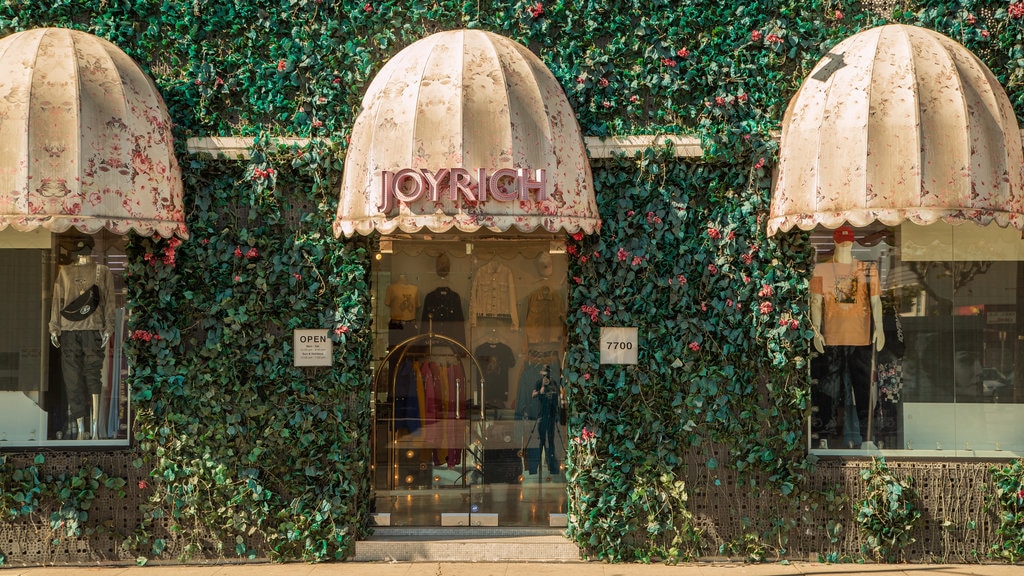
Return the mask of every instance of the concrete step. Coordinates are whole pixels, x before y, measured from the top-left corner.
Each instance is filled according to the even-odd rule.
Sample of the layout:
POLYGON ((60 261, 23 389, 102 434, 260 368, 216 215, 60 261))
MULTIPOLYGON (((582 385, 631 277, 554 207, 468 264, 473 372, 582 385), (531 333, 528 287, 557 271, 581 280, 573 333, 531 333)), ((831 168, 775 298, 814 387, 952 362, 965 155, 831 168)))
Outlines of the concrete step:
POLYGON ((356 543, 355 554, 351 561, 362 562, 575 562, 581 561, 581 554, 577 545, 565 537, 563 530, 546 528, 520 528, 462 527, 414 528, 378 527, 370 538, 356 543))

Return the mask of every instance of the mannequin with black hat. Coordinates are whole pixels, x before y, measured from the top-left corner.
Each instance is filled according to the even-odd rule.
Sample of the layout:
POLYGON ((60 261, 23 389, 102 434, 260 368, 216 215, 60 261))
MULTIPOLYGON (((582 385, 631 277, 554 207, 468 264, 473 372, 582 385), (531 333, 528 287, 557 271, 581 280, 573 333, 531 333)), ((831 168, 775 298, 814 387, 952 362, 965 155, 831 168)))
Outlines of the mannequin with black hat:
POLYGON ((834 231, 835 251, 830 259, 815 266, 811 284, 810 312, 814 348, 825 356, 828 367, 825 378, 838 378, 839 386, 833 386, 846 409, 844 421, 844 440, 849 447, 871 446, 871 433, 869 421, 874 353, 885 345, 879 273, 875 264, 855 260, 852 256, 852 249, 855 238, 853 228, 844 225, 834 231))
POLYGON ((70 265, 61 266, 54 288, 49 329, 52 345, 61 350, 61 363, 64 385, 71 416, 77 423, 79 439, 98 439, 99 400, 102 387, 102 371, 105 352, 114 326, 115 304, 112 300, 113 278, 109 267, 93 262, 91 255, 94 242, 91 237, 85 236, 74 239, 69 251, 73 260, 70 265), (85 416, 89 416, 90 434, 86 435, 85 416))

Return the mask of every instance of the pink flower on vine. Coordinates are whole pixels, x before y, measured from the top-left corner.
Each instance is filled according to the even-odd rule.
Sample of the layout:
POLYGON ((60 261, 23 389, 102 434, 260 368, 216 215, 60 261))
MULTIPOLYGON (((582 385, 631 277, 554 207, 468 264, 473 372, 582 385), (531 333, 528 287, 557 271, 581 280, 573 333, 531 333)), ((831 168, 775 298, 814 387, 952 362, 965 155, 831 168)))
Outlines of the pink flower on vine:
POLYGON ((710 226, 707 230, 707 234, 710 238, 715 239, 720 239, 722 236, 721 231, 716 228, 710 226))
POLYGON ((685 276, 681 274, 677 276, 677 279, 678 283, 682 286, 687 284, 687 280, 685 276))
MULTIPOLYGON (((738 95, 737 96, 737 100, 741 102, 746 102, 748 101, 748 97, 747 93, 742 93, 738 95)), ((750 134, 744 136, 745 139, 749 139, 750 134)))
POLYGON ((544 15, 544 7, 541 2, 537 2, 537 3, 529 8, 530 13, 533 18, 538 18, 544 15))
POLYGON ((689 50, 685 47, 683 47, 676 51, 677 56, 681 58, 686 58, 690 54, 689 50))
POLYGON ((574 233, 573 233, 571 237, 576 241, 582 241, 584 237, 584 235, 582 231, 578 231, 574 233))
POLYGON ((716 275, 719 271, 718 267, 714 264, 709 264, 707 270, 708 268, 709 273, 713 275, 716 275))
POLYGON ((748 265, 752 263, 753 258, 751 254, 747 253, 749 254, 743 254, 741 257, 743 263, 748 265))
POLYGON ((240 282, 241 282, 241 278, 239 275, 235 275, 233 279, 235 283, 240 282))
POLYGON ((755 170, 759 170, 763 168, 765 165, 765 160, 762 156, 755 165, 754 168, 755 170))
POLYGON ((337 335, 345 334, 349 332, 349 327, 344 325, 338 327, 334 329, 334 333, 337 335))
POLYGON ((675 67, 677 63, 676 62, 676 61, 670 58, 662 58, 661 61, 662 64, 669 67, 675 67))
POLYGON ((761 40, 762 38, 762 32, 758 30, 753 30, 750 35, 751 39, 753 42, 757 42, 761 40))
POLYGON ((592 322, 597 322, 599 313, 599 311, 594 305, 584 305, 580 306, 580 310, 590 318, 592 322))
POLYGON ((148 487, 148 483, 144 480, 139 480, 138 484, 138 488, 141 490, 147 489, 148 487))
POLYGON ((834 14, 834 18, 837 20, 841 20, 844 18, 844 14, 840 11, 839 10, 835 10, 834 14))
POLYGON ((1011 19, 1021 19, 1024 15, 1024 1, 1019 1, 1013 3, 1009 5, 1008 10, 1008 14, 1011 19))
POLYGON ((638 256, 634 256, 631 262, 632 267, 633 266, 637 266, 643 262, 644 258, 642 258, 638 256))
POLYGON ((370 13, 374 11, 374 9, 371 3, 365 3, 363 8, 365 13, 370 13))
POLYGON ((583 375, 583 379, 588 382, 591 378, 591 374, 589 373, 584 373, 583 375))
POLYGON ((967 18, 965 20, 967 24, 972 26, 976 23, 976 19, 974 15, 972 14, 968 14, 967 18))
POLYGON ((601 78, 598 82, 598 86, 602 88, 609 86, 609 81, 605 78, 601 78))
POLYGON ((282 71, 286 70, 287 66, 287 63, 285 59, 280 59, 277 65, 277 69, 278 71, 282 71))
POLYGON ((695 351, 695 352, 700 350, 700 345, 696 342, 694 341, 689 344, 689 348, 693 351, 695 351))
POLYGON ((761 286, 758 296, 762 298, 766 298, 770 297, 774 295, 774 291, 772 286, 766 284, 761 286))
POLYGON ((258 258, 259 254, 258 250, 254 247, 250 247, 248 251, 244 254, 247 259, 253 259, 258 258))
POLYGON ((617 257, 619 261, 624 261, 628 259, 629 258, 629 254, 625 249, 620 247, 617 253, 617 257))
POLYGON ((302 275, 298 273, 293 273, 292 275, 295 280, 297 281, 301 281, 302 279, 302 275))
POLYGON ((611 102, 610 102, 606 100, 602 102, 602 106, 607 109, 611 108, 612 106, 611 102))
POLYGON ((236 246, 236 247, 233 253, 234 257, 238 258, 242 258, 243 254, 240 248, 236 246))
POLYGON ((730 299, 726 299, 726 306, 728 307, 732 307, 733 305, 733 300, 730 299))
POLYGON ((635 94, 630 96, 629 100, 631 103, 635 103, 639 101, 639 97, 635 94))
POLYGON ((574 276, 573 279, 576 284, 581 285, 583 282, 582 278, 577 276, 574 276))
POLYGON ((717 96, 713 99, 715 100, 715 105, 718 106, 724 106, 726 103, 725 97, 717 96))
POLYGON ((783 38, 777 35, 773 34, 768 34, 766 38, 765 38, 767 42, 775 44, 779 44, 784 42, 783 38))
POLYGON ((653 212, 649 210, 646 217, 648 223, 654 224, 658 224, 662 223, 662 219, 653 212))
POLYGON ((799 322, 795 319, 791 319, 790 322, 789 326, 791 330, 797 330, 799 327, 799 322))
POLYGON ((760 304, 759 308, 760 314, 766 315, 772 312, 774 308, 772 302, 765 301, 760 304))

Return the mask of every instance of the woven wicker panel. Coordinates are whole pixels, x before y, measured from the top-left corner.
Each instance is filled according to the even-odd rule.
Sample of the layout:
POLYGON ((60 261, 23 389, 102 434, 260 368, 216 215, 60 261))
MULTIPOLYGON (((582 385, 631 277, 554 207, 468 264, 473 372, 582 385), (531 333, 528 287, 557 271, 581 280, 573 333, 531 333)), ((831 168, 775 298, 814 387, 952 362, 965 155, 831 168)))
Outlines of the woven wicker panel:
MULTIPOLYGON (((755 535, 761 540, 767 558, 772 559, 784 549, 787 558, 817 561, 835 553, 838 558, 859 558, 864 539, 854 521, 857 502, 864 498, 866 488, 859 472, 870 465, 870 460, 820 460, 815 471, 808 475, 806 489, 808 498, 798 504, 770 489, 762 492, 747 486, 736 486, 736 473, 719 467, 710 471, 705 464, 712 455, 722 464, 728 461, 727 452, 718 448, 694 456, 689 469, 689 505, 705 535, 708 556, 745 559, 742 546, 732 554, 719 554, 719 545, 741 542, 745 534, 755 535), (830 491, 847 497, 841 508, 829 509, 823 493, 830 491), (826 529, 830 522, 841 524, 836 543, 831 542, 826 529)), ((903 462, 891 459, 886 463, 895 474, 912 477, 920 497, 921 518, 914 535, 917 541, 906 550, 907 560, 913 562, 976 562, 985 560, 985 553, 994 540, 997 519, 984 511, 984 493, 990 486, 988 468, 999 463, 968 461, 903 462)))

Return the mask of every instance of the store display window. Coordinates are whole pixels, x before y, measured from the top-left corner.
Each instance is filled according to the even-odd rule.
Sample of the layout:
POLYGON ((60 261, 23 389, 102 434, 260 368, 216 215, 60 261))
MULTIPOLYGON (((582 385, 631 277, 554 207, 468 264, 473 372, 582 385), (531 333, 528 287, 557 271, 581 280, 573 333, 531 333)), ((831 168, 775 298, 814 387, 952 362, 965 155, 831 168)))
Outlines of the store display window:
POLYGON ((1020 231, 992 226, 934 224, 923 226, 907 223, 893 227, 818 229, 811 234, 818 255, 810 285, 810 317, 814 332, 811 350, 812 408, 809 425, 811 451, 825 454, 888 453, 970 457, 1012 457, 1024 454, 1024 384, 1019 366, 1024 360, 1024 241, 1020 231))
POLYGON ((122 349, 124 330, 124 237, 103 232, 89 235, 73 231, 55 235, 45 231, 21 232, 8 229, 0 233, 0 317, 0 449, 38 445, 126 444, 128 439, 129 395, 123 384, 127 369, 122 349))
POLYGON ((446 521, 475 523, 492 521, 502 525, 549 525, 549 518, 565 513, 566 416, 562 369, 566 340, 567 261, 564 242, 548 236, 510 239, 462 235, 382 239, 374 270, 374 303, 376 334, 374 393, 375 435, 375 513, 388 515, 391 525, 437 525, 446 521), (522 503, 529 489, 529 504, 522 503))

